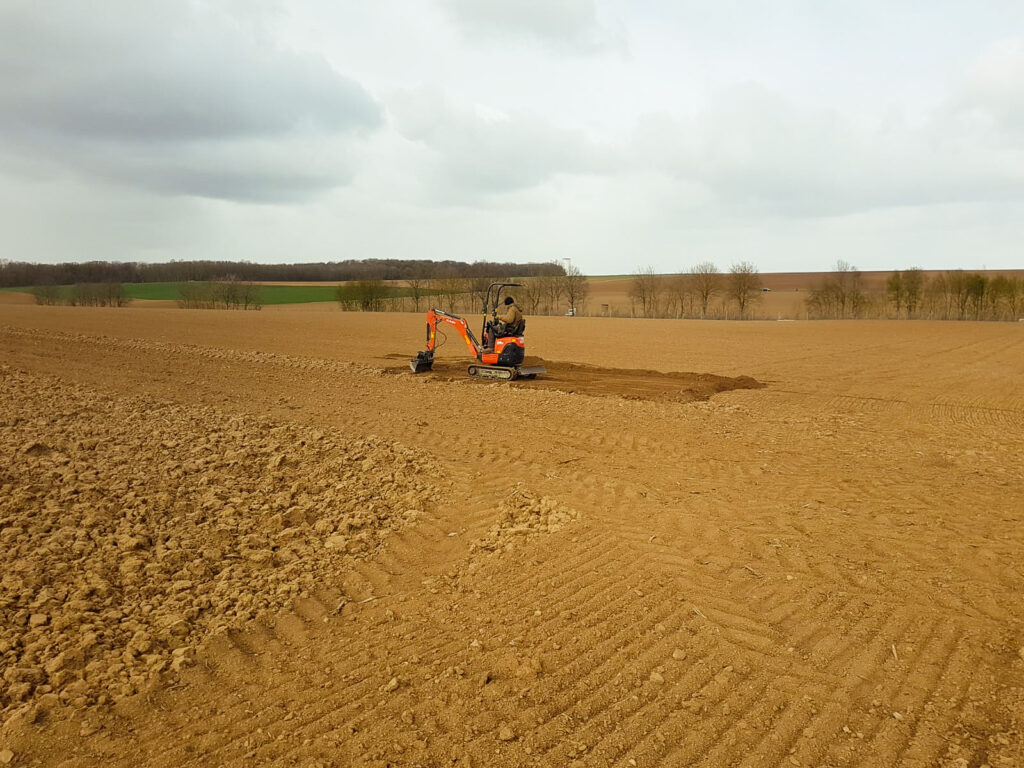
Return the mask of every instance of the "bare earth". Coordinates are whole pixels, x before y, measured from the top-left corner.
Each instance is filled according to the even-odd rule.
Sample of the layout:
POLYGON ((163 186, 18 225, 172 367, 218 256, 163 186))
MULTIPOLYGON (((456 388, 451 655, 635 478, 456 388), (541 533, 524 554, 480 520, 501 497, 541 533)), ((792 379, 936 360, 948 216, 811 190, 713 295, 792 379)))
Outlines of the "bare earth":
POLYGON ((464 379, 462 342, 451 338, 434 373, 415 378, 404 362, 423 344, 420 315, 300 311, 259 313, 45 307, 0 305, 0 723, 0 763, 69 766, 346 765, 499 766, 1021 766, 1024 751, 1024 325, 995 323, 654 321, 531 317, 527 353, 544 359, 550 375, 533 382, 487 383, 464 379))

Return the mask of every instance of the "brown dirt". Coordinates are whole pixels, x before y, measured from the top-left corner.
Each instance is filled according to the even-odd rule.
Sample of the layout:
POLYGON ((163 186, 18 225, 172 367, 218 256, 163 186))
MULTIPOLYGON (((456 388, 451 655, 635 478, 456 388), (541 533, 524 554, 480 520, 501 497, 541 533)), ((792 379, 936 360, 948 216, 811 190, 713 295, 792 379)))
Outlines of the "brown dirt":
POLYGON ((6 291, 0 291, 0 304, 7 305, 35 305, 35 297, 29 293, 25 293, 6 291))
MULTIPOLYGON (((0 447, 11 460, 0 473, 0 531, 6 554, 3 588, 5 621, 0 633, 6 671, 0 685, 0 702, 9 716, 25 701, 47 708, 63 704, 80 709, 147 690, 191 660, 196 647, 208 637, 243 625, 308 593, 351 558, 375 551, 386 533, 415 519, 436 490, 426 479, 437 473, 431 460, 410 450, 374 439, 360 440, 255 418, 230 417, 209 408, 125 397, 113 398, 5 367, 0 368, 0 398, 6 404, 0 447)), ((39 709, 28 709, 28 718, 39 719, 39 709)))
POLYGON ((483 383, 451 375, 385 375, 419 348, 422 317, 392 314, 147 311, 0 306, 0 447, 0 536, 7 556, 0 586, 1 757, 14 765, 394 765, 1015 766, 1024 763, 1024 572, 1019 568, 1024 545, 1024 337, 1017 325, 969 323, 738 323, 532 318, 528 344, 552 366, 551 382, 483 383), (768 385, 762 388, 730 388, 745 375, 768 385), (702 382, 710 388, 693 399, 678 394, 702 382))
MULTIPOLYGON (((709 399, 713 394, 740 389, 759 388, 765 386, 750 377, 731 377, 681 372, 664 373, 650 370, 609 368, 564 362, 546 361, 538 357, 526 357, 523 366, 543 366, 546 372, 534 379, 518 379, 505 385, 512 387, 525 387, 531 390, 556 390, 572 394, 615 397, 627 399, 685 402, 709 399)), ((435 360, 432 370, 421 374, 423 378, 445 381, 460 381, 466 378, 469 360, 435 360)), ((396 354, 389 356, 403 361, 385 369, 388 374, 403 376, 410 373, 409 354, 396 354)), ((493 382, 477 379, 472 382, 487 386, 493 382)))

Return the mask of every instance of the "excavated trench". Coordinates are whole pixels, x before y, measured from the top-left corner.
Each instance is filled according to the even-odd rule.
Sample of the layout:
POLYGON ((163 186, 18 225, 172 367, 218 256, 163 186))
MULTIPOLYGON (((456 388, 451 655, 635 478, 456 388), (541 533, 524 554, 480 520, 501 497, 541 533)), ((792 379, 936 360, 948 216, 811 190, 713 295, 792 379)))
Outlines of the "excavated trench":
MULTIPOLYGON (((765 384, 749 376, 728 377, 705 373, 683 372, 661 372, 652 370, 607 368, 566 362, 548 361, 528 356, 523 365, 544 365, 548 371, 534 379, 525 379, 502 383, 509 386, 554 390, 585 395, 655 401, 686 402, 707 400, 715 394, 735 390, 764 388, 765 384)), ((402 363, 386 366, 385 371, 390 375, 417 375, 443 381, 469 379, 466 370, 471 361, 467 359, 435 360, 432 371, 419 374, 412 374, 408 365, 408 354, 387 354, 387 359, 402 363)), ((472 380, 484 385, 495 383, 485 380, 472 380)))

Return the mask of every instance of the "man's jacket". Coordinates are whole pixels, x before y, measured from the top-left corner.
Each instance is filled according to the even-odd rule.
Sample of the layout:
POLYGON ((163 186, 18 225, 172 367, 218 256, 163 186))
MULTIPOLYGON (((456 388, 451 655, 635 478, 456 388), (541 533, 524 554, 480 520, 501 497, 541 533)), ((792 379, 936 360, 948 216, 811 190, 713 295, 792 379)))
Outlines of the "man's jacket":
POLYGON ((523 321, 523 314, 519 307, 514 303, 506 306, 502 314, 497 315, 497 320, 505 325, 506 329, 510 331, 520 327, 523 321))

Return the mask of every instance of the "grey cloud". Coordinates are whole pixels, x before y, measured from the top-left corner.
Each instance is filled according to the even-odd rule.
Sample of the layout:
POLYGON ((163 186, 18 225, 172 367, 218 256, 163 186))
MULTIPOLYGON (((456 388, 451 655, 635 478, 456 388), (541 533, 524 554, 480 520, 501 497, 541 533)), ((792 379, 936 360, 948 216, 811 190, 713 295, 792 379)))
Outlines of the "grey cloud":
POLYGON ((593 0, 441 0, 442 4, 465 35, 473 40, 479 37, 523 39, 562 49, 585 53, 593 53, 624 47, 624 34, 621 30, 613 29, 599 22, 593 0))
POLYGON ((429 149, 436 164, 436 176, 432 181, 457 202, 471 202, 482 196, 518 191, 536 186, 561 173, 587 174, 608 171, 613 165, 611 158, 589 142, 582 132, 559 129, 530 114, 493 114, 481 108, 475 109, 452 105, 436 92, 396 96, 389 104, 398 132, 407 139, 419 143, 429 149))
POLYGON ((87 175, 143 189, 157 194, 184 195, 249 202, 270 202, 283 203, 301 201, 315 194, 349 182, 352 176, 348 149, 343 142, 314 135, 298 135, 287 141, 276 139, 238 139, 228 142, 191 142, 178 146, 170 153, 163 145, 139 147, 127 154, 117 146, 92 144, 78 152, 60 147, 69 153, 63 159, 87 175))
POLYGON ((12 0, 0 8, 0 142, 49 163, 59 163, 77 172, 161 192, 240 199, 294 199, 349 180, 349 164, 344 158, 346 144, 381 125, 380 108, 360 85, 336 72, 321 58, 288 52, 257 41, 211 9, 177 0, 160 3, 112 2, 93 4, 12 0), (321 149, 321 158, 311 163, 309 144, 321 149))
POLYGON ((419 174, 429 184, 432 201, 487 206, 495 196, 539 188, 559 176, 621 177, 638 173, 662 175, 709 192, 694 198, 738 216, 827 217, 887 208, 1024 199, 1024 166, 1017 154, 992 132, 964 121, 962 110, 939 109, 926 124, 907 124, 897 114, 874 125, 858 124, 837 111, 803 106, 757 84, 745 84, 722 90, 691 116, 649 115, 641 121, 633 137, 615 146, 596 145, 581 131, 558 128, 533 114, 505 114, 451 103, 437 93, 405 94, 388 102, 399 135, 425 149, 419 174))
POLYGON ((790 216, 830 216, 891 207, 1024 199, 1024 164, 983 126, 972 125, 947 106, 937 110, 925 124, 908 124, 898 117, 874 126, 857 125, 835 111, 804 108, 758 85, 744 85, 723 91, 695 116, 685 119, 667 116, 648 116, 641 124, 635 139, 636 162, 686 181, 702 183, 714 193, 722 206, 744 213, 763 213, 790 216))

